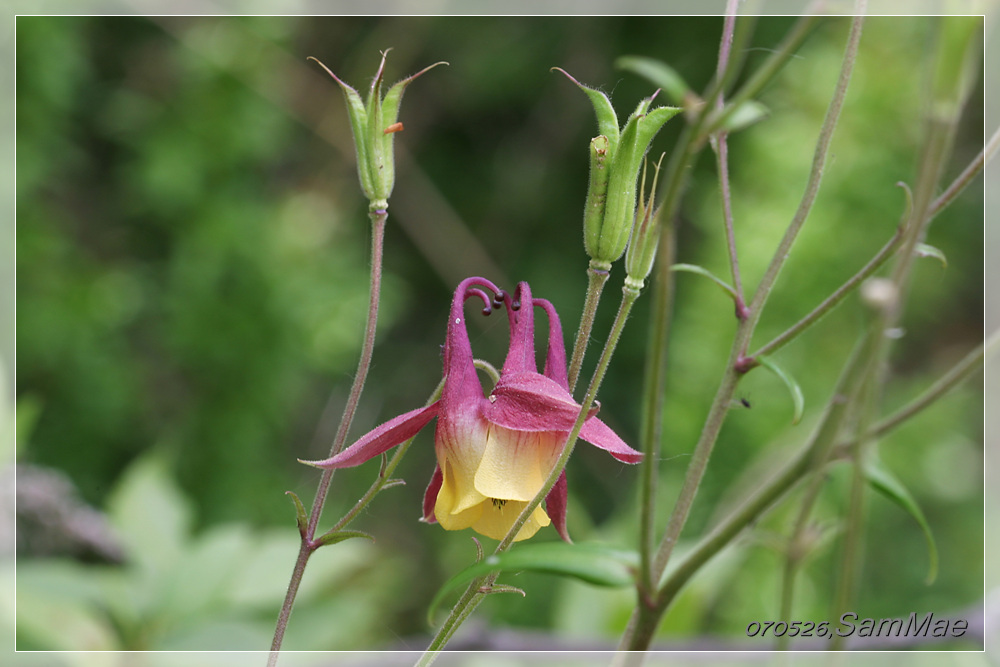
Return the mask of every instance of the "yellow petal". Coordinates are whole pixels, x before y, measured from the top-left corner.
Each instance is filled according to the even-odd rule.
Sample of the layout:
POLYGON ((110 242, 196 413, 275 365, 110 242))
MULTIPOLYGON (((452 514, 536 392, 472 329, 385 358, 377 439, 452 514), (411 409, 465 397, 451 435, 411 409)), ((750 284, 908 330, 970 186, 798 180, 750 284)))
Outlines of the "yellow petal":
POLYGON ((485 497, 518 501, 529 501, 537 494, 559 456, 566 434, 561 432, 535 432, 517 431, 490 424, 485 448, 474 479, 476 490, 485 497))
MULTIPOLYGON (((446 525, 447 517, 461 514, 481 503, 486 497, 475 489, 474 477, 486 447, 488 424, 485 419, 473 417, 457 418, 446 415, 440 415, 435 446, 438 463, 442 471, 442 486, 435 504, 435 515, 445 528, 452 529, 446 525)), ((478 510, 475 517, 465 519, 465 525, 458 527, 468 527, 478 516, 478 510)))
MULTIPOLYGON (((472 527, 476 532, 496 540, 502 540, 510 529, 516 519, 528 502, 512 501, 499 501, 492 499, 488 499, 481 504, 481 515, 472 527)), ((550 524, 550 519, 540 505, 535 510, 519 531, 514 541, 519 541, 530 538, 541 528, 550 524)))
POLYGON ((435 516, 439 524, 447 530, 458 530, 470 527, 480 518, 485 497, 474 490, 471 474, 465 475, 465 480, 460 480, 456 474, 451 462, 446 459, 441 465, 443 481, 435 503, 435 516))

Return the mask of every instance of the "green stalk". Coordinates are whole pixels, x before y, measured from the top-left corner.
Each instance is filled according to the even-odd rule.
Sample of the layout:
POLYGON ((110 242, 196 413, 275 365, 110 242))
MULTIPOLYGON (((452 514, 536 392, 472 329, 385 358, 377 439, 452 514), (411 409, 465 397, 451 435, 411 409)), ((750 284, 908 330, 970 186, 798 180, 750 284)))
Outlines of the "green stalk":
POLYGON ((587 346, 589 342, 601 294, 609 276, 609 266, 591 259, 588 269, 588 285, 584 308, 574 344, 568 375, 569 389, 572 394, 575 390, 587 346))
MULTIPOLYGON (((386 209, 374 209, 369 211, 372 237, 371 245, 369 306, 361 354, 358 367, 339 427, 331 447, 330 456, 334 456, 342 450, 357 408, 370 366, 374 346, 380 295, 384 238, 387 213, 386 209)), ((317 547, 313 542, 325 500, 328 494, 334 471, 330 469, 323 472, 311 510, 306 531, 302 534, 300 548, 276 626, 268 660, 268 667, 275 667, 293 606, 307 562, 317 547)))

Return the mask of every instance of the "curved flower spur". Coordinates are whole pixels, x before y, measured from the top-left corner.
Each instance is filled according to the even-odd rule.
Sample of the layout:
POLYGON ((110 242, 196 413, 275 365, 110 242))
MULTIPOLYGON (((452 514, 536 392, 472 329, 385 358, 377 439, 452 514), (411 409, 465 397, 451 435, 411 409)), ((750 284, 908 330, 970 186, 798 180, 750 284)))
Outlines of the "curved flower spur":
MULTIPOLYGON (((411 438, 433 418, 438 417, 435 444, 437 466, 424 497, 423 521, 440 523, 447 531, 472 527, 477 533, 499 540, 504 537, 523 508, 539 492, 559 456, 581 408, 568 390, 566 358, 560 322, 553 306, 546 300, 532 298, 528 283, 520 283, 512 297, 487 280, 475 277, 461 281, 453 297, 444 349, 444 384, 440 400, 428 406, 406 413, 384 423, 335 456, 325 460, 302 462, 321 468, 354 467, 411 438), (497 385, 485 396, 474 365, 464 314, 463 301, 474 296, 484 300, 486 315, 502 300, 507 307, 511 331, 510 346, 497 385), (534 306, 544 309, 549 319, 549 338, 544 374, 537 372, 534 347, 534 306)), ((551 522, 563 539, 569 541, 565 522, 567 489, 564 471, 546 498, 546 510, 538 507, 516 536, 516 540, 526 539, 551 522)), ((643 457, 595 416, 587 418, 579 437, 605 450, 621 462, 636 464, 643 457)))

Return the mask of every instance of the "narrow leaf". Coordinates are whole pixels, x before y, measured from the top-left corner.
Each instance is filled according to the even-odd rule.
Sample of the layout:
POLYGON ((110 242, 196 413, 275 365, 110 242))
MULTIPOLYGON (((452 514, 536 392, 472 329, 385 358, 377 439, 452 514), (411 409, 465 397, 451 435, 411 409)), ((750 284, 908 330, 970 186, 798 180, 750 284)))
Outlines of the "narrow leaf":
POLYGON ((295 504, 297 523, 300 534, 304 536, 307 528, 308 517, 304 506, 298 495, 291 491, 286 491, 286 495, 290 496, 295 504))
POLYGON ((695 273, 708 278, 721 288, 735 301, 737 297, 735 290, 725 282, 703 267, 696 265, 680 263, 670 266, 670 271, 681 271, 695 273))
POLYGON ((934 246, 925 243, 921 243, 916 246, 915 253, 918 257, 924 258, 929 257, 939 260, 942 265, 942 268, 947 268, 947 259, 943 251, 934 246))
POLYGON ((929 525, 923 513, 913 497, 898 478, 890 472, 878 458, 871 457, 865 462, 864 469, 868 481, 874 489, 893 502, 909 514, 919 525, 924 534, 927 545, 929 561, 928 573, 925 583, 929 585, 936 579, 938 567, 938 553, 935 540, 929 525))
POLYGON ((804 407, 804 399, 801 389, 795 380, 788 375, 769 358, 764 356, 760 356, 756 358, 759 363, 773 372, 787 387, 791 395, 794 407, 793 424, 798 424, 802 418, 804 407))
POLYGON ((315 541, 318 546, 324 546, 338 543, 348 539, 361 537, 368 539, 374 542, 375 538, 371 535, 367 533, 359 531, 338 531, 326 533, 315 541))
POLYGON ((677 71, 665 63, 655 59, 638 56, 622 56, 615 61, 615 67, 632 72, 645 78, 654 85, 664 90, 675 104, 682 104, 691 93, 691 89, 677 71))
POLYGON ((493 572, 518 571, 534 571, 575 578, 596 586, 621 587, 634 585, 634 572, 638 565, 638 555, 634 552, 597 544, 570 544, 563 542, 545 542, 518 546, 514 550, 490 556, 462 570, 447 581, 434 597, 428 612, 428 619, 432 625, 435 611, 449 591, 493 572))

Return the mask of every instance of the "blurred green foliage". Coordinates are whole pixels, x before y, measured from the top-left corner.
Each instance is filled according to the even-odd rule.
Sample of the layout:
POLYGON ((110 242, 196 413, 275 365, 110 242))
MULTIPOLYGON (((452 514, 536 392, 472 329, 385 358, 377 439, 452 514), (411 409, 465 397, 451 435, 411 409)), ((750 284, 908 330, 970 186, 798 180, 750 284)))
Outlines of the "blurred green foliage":
MULTIPOLYGON (((610 93, 621 115, 651 91, 643 80, 611 69, 620 54, 666 60, 697 90, 715 71, 720 18, 428 18, 22 17, 17 18, 17 399, 38 415, 19 456, 69 473, 87 500, 108 510, 131 550, 127 567, 44 561, 20 563, 24 648, 265 648, 295 555, 294 512, 285 489, 310 500, 319 475, 294 459, 325 457, 356 364, 367 297, 367 225, 341 93, 305 56, 315 56, 360 90, 387 46, 389 82, 439 60, 450 61, 407 91, 387 239, 384 295, 374 364, 354 429, 355 435, 423 402, 440 377, 440 351, 451 290, 462 276, 480 272, 509 286, 522 279, 558 307, 568 336, 575 330, 586 286, 581 226, 593 111, 552 65, 610 93), (56 638, 37 622, 63 603, 72 632, 56 638)), ((905 205, 896 181, 912 181, 920 135, 922 60, 929 19, 871 18, 819 199, 763 317, 757 344, 787 327, 864 264, 892 234, 905 205)), ((942 549, 940 578, 927 588, 923 536, 910 517, 880 498, 871 500, 861 607, 873 615, 900 615, 918 608, 948 612, 980 600, 982 589, 982 393, 973 381, 886 439, 881 455, 920 502, 942 549)), ((441 582, 473 560, 469 536, 417 523, 422 490, 434 466, 430 435, 424 433, 398 471, 409 485, 386 492, 352 527, 375 534, 375 546, 353 541, 326 549, 310 566, 303 604, 290 625, 288 648, 367 648, 422 631, 425 607, 441 582)), ((730 147, 737 240, 746 283, 752 289, 798 202, 842 53, 846 21, 825 21, 761 98, 772 118, 732 137, 730 147)), ((804 439, 861 327, 861 307, 851 299, 775 357, 806 393, 806 420, 793 428, 788 394, 775 377, 754 372, 741 388, 753 407, 730 414, 685 535, 695 537, 804 439)), ((895 407, 914 395, 980 339, 982 330, 981 186, 975 185, 932 226, 929 240, 950 262, 920 261, 885 403, 895 407)), ((719 378, 734 327, 732 307, 705 279, 684 273, 677 281, 660 505, 665 518, 719 378)), ((775 616, 781 560, 772 537, 785 532, 792 510, 784 505, 692 582, 664 623, 663 635, 741 635, 747 620, 775 616)), ((495 595, 480 610, 495 623, 548 628, 573 636, 615 636, 624 625, 634 596, 525 574, 529 599, 495 595)), ((583 447, 569 465, 570 531, 576 539, 633 545, 635 472, 583 447)), ((699 162, 681 212, 677 258, 728 275, 713 160, 699 162)), ((637 438, 648 299, 639 302, 602 390, 602 417, 630 443, 637 438)), ((819 620, 826 614, 836 553, 828 539, 805 571, 796 616, 819 620)), ((337 517, 364 491, 378 469, 373 463, 337 474, 325 516, 337 517)), ((792 23, 790 18, 759 19, 746 61, 752 71, 792 23)), ((471 331, 476 355, 500 363, 507 329, 494 317, 471 331)), ((949 177, 982 147, 981 121, 970 111, 949 177)), ((836 475, 821 499, 820 515, 836 526, 847 482, 836 475)), ((599 343, 609 326, 617 288, 611 286, 594 331, 599 343)), ((652 154, 671 150, 682 122, 677 118, 655 139, 652 154)))

